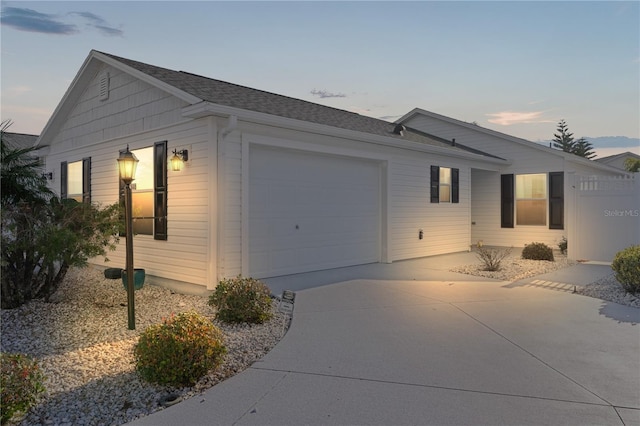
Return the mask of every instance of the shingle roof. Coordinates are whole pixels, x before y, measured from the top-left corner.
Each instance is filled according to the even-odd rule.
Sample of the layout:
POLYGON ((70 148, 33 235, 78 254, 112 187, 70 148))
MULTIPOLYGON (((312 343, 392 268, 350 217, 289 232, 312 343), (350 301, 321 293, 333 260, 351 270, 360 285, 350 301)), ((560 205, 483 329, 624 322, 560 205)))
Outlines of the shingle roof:
POLYGON ((21 133, 6 132, 2 132, 3 141, 13 148, 20 149, 30 148, 34 146, 37 139, 38 135, 25 134, 21 133))
POLYGON ((99 52, 105 55, 202 100, 210 103, 320 124, 382 136, 397 138, 460 151, 464 151, 487 156, 494 157, 476 150, 472 151, 463 146, 454 146, 450 143, 427 135, 410 128, 406 128, 401 135, 393 132, 397 124, 347 111, 243 86, 182 71, 176 71, 151 65, 105 53, 99 52))

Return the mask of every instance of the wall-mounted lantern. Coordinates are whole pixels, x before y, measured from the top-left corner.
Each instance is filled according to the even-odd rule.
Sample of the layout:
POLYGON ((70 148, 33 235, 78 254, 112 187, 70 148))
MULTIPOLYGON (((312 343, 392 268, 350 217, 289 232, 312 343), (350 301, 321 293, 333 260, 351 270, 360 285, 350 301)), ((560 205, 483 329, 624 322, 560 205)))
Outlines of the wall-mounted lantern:
POLYGON ((172 170, 175 171, 181 171, 184 164, 188 159, 188 151, 189 150, 185 149, 178 151, 175 148, 173 151, 174 156, 170 159, 172 170))

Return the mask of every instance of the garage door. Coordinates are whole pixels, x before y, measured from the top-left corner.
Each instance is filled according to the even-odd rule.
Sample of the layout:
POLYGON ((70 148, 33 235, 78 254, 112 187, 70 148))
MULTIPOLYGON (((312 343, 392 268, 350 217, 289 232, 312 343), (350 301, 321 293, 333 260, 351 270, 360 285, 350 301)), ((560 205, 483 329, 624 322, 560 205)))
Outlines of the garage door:
POLYGON ((297 151, 257 146, 251 146, 250 151, 249 232, 249 269, 251 276, 260 278, 376 262, 380 261, 380 166, 378 162, 297 151))

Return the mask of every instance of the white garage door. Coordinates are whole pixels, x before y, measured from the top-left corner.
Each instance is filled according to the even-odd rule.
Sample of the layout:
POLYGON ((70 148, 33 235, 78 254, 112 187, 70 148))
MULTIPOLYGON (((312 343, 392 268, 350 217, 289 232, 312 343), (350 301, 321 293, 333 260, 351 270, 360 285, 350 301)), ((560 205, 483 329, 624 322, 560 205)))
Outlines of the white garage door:
POLYGON ((376 262, 380 261, 380 167, 378 162, 258 146, 251 146, 250 151, 249 231, 249 275, 260 278, 376 262))

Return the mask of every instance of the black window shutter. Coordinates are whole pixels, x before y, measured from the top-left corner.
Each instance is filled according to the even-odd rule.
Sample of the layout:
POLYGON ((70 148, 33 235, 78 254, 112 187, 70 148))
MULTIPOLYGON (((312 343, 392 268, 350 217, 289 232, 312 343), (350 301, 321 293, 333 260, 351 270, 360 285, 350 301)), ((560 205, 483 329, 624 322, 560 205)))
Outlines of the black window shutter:
POLYGON ((454 203, 459 203, 459 169, 455 168, 451 168, 451 202, 454 203))
POLYGON ((514 174, 506 174, 501 176, 501 228, 514 228, 514 174))
POLYGON ((60 174, 61 178, 60 197, 62 199, 66 199, 67 197, 67 191, 68 181, 67 174, 68 170, 67 165, 68 164, 65 160, 64 162, 61 162, 61 170, 60 174))
POLYGON ((564 176, 564 172, 551 172, 549 175, 549 229, 564 229, 564 176))
POLYGON ((159 240, 167 240, 167 141, 163 141, 154 143, 154 233, 154 239, 159 240))
POLYGON ((91 158, 87 157, 82 159, 83 165, 82 190, 83 192, 82 197, 83 203, 91 204, 91 158))
MULTIPOLYGON (((118 192, 119 214, 119 220, 121 224, 120 231, 119 235, 122 237, 126 237, 125 210, 125 185, 122 179, 120 178, 118 169, 118 178, 119 188, 118 192)), ((119 152, 120 155, 126 151, 121 149, 119 152)))
POLYGON ((430 179, 430 195, 431 203, 439 203, 439 177, 440 173, 439 170, 439 166, 431 166, 430 179))

